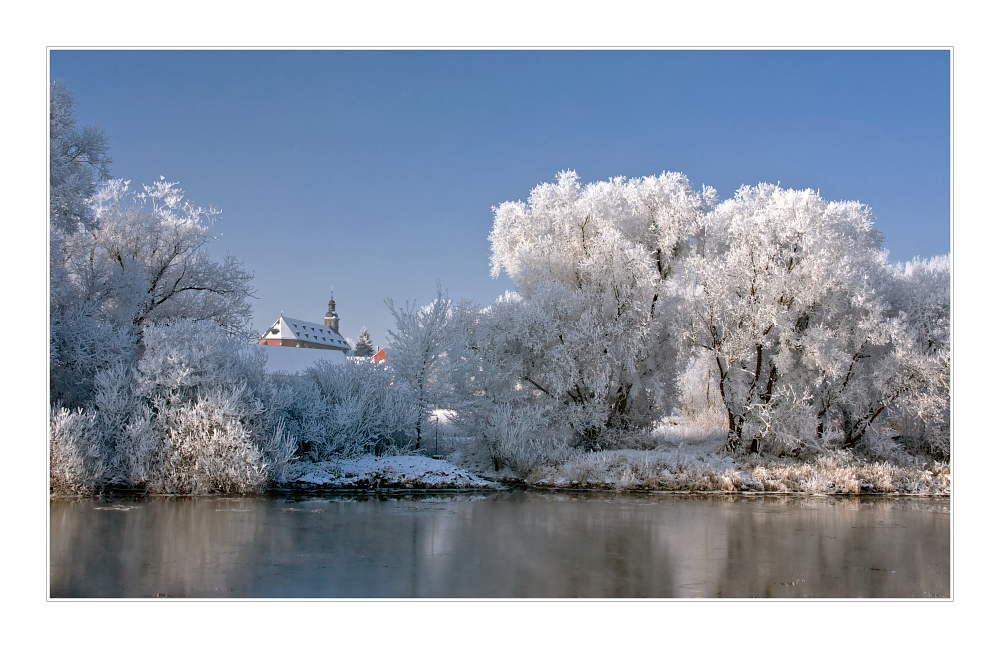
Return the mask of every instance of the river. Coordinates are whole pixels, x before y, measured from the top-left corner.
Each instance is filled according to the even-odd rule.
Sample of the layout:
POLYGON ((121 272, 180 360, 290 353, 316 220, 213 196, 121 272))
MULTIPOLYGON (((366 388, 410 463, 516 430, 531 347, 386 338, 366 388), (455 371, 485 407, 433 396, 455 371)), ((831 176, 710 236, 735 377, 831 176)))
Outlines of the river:
POLYGON ((950 501, 946 498, 746 496, 708 496, 514 491, 488 494, 259 496, 255 497, 111 497, 50 502, 50 597, 336 598, 347 597, 517 598, 826 597, 950 597, 950 501))

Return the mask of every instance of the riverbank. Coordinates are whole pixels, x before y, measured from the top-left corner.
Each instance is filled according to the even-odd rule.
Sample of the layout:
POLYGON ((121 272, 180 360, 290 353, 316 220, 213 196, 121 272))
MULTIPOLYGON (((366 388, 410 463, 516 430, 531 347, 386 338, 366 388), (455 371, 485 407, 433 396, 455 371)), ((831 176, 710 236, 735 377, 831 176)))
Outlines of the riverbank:
POLYGON ((809 461, 790 458, 751 457, 738 460, 726 455, 682 448, 673 451, 627 450, 581 453, 555 465, 538 466, 521 478, 508 473, 476 473, 445 460, 415 456, 363 457, 359 459, 299 464, 286 482, 274 485, 281 490, 443 490, 498 490, 511 487, 630 492, 656 491, 660 492, 810 494, 844 495, 877 494, 930 496, 951 496, 950 465, 938 462, 899 465, 886 461, 869 461, 842 451, 820 455, 809 461))
POLYGON ((824 494, 832 495, 855 494, 875 494, 951 496, 950 465, 938 462, 904 465, 860 459, 844 452, 821 455, 810 461, 787 458, 757 457, 735 460, 731 457, 711 454, 693 457, 681 452, 621 450, 593 453, 574 458, 557 466, 535 468, 524 479, 527 486, 539 487, 629 491, 671 491, 717 493, 824 494))

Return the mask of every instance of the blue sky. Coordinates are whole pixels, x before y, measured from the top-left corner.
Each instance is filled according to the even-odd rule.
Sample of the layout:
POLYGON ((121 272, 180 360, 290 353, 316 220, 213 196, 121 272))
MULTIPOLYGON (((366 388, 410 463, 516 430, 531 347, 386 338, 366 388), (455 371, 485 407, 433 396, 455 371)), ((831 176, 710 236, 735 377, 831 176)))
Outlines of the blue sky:
POLYGON ((110 135, 114 176, 148 184, 161 175, 180 183, 190 201, 223 209, 216 252, 232 251, 255 275, 254 325, 262 330, 283 311, 291 317, 320 321, 333 283, 343 333, 353 339, 364 324, 382 346, 393 320, 382 300, 429 302, 438 278, 453 298, 470 297, 485 304, 512 287, 507 278, 489 278, 489 236, 493 205, 526 198, 531 188, 565 169, 576 169, 584 182, 678 171, 728 197, 741 185, 768 181, 792 188, 817 188, 827 200, 856 199, 871 206, 893 261, 947 253, 950 248, 950 51, 933 51, 96 51, 52 50, 49 76, 64 80, 77 99, 80 124, 97 124, 110 135))

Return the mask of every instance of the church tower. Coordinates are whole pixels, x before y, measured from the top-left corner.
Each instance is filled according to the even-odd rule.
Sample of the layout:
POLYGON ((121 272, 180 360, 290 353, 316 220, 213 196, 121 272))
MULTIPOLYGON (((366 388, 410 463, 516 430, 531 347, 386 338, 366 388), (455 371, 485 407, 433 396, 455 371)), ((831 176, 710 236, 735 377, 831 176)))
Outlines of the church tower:
POLYGON ((331 290, 331 297, 328 305, 329 307, 324 319, 324 324, 334 330, 334 332, 339 334, 339 318, 336 313, 335 307, 335 303, 331 290))

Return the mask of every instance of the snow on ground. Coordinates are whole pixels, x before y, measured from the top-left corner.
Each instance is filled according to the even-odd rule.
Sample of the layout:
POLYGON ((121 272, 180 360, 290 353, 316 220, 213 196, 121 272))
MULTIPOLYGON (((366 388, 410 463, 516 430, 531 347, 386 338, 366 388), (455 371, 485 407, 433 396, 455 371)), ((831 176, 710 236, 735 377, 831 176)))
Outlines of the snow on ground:
POLYGON ((750 493, 858 494, 871 493, 922 495, 950 495, 950 466, 938 462, 922 465, 898 466, 885 462, 861 460, 842 452, 832 452, 810 461, 785 458, 748 457, 737 460, 725 455, 647 450, 618 450, 583 454, 556 465, 534 468, 525 480, 527 485, 536 487, 603 490, 750 493))
POLYGON ((950 465, 935 461, 900 464, 864 458, 842 450, 830 450, 806 460, 793 458, 750 455, 736 458, 723 451, 725 431, 707 433, 680 428, 659 431, 663 441, 652 450, 614 450, 577 454, 554 466, 539 466, 526 475, 525 484, 536 487, 603 490, 750 493, 860 494, 877 493, 903 495, 951 495, 950 465))
POLYGON ((300 464, 299 468, 283 486, 297 488, 331 488, 354 489, 395 488, 434 489, 486 489, 499 488, 499 485, 481 478, 447 461, 420 456, 389 456, 383 457, 365 456, 358 459, 300 464))
POLYGON ((702 428, 668 420, 653 432, 657 447, 644 450, 612 450, 574 454, 554 465, 537 466, 527 474, 524 484, 535 487, 596 490, 755 493, 861 494, 951 495, 950 466, 946 463, 912 459, 903 463, 860 456, 841 450, 828 450, 807 460, 763 455, 748 455, 735 458, 723 450, 727 431, 717 428, 702 428))

